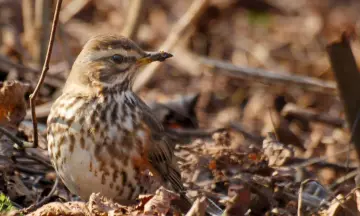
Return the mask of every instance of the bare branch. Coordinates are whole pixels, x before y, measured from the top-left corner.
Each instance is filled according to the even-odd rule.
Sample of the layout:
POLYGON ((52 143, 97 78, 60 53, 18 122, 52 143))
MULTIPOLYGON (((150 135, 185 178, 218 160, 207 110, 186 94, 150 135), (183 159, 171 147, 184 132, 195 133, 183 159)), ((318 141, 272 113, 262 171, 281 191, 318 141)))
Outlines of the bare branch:
POLYGON ((349 122, 350 128, 355 128, 352 134, 355 147, 359 160, 360 158, 360 127, 355 124, 360 108, 360 94, 359 96, 360 88, 359 84, 360 82, 360 76, 353 53, 352 52, 349 40, 345 32, 342 36, 341 41, 330 44, 327 48, 327 50, 334 73, 344 107, 347 121, 349 122))
MULTIPOLYGON (((189 8, 187 12, 183 15, 175 25, 164 43, 160 46, 160 50, 170 51, 177 43, 184 32, 191 26, 207 7, 209 2, 208 0, 195 0, 189 8)), ((141 71, 139 75, 135 81, 133 88, 134 91, 139 91, 151 78, 160 65, 160 62, 154 62, 146 67, 143 71, 141 71)))
POLYGON ((44 63, 42 72, 38 83, 34 91, 30 96, 30 107, 32 112, 32 116, 34 135, 34 140, 33 147, 36 148, 38 144, 37 124, 37 120, 35 110, 35 104, 34 104, 36 97, 43 82, 47 72, 49 68, 49 64, 54 41, 55 34, 58 20, 61 6, 62 2, 62 0, 58 0, 56 6, 51 32, 50 37, 46 58, 44 63))
POLYGON ((312 90, 319 91, 323 93, 335 94, 336 90, 336 83, 329 81, 325 81, 314 78, 286 73, 282 73, 270 71, 268 71, 261 69, 245 67, 238 66, 221 60, 217 60, 203 57, 201 60, 202 63, 208 66, 224 70, 218 70, 218 72, 236 78, 240 78, 242 79, 247 78, 260 79, 265 82, 272 83, 276 82, 279 83, 292 84, 299 85, 312 90))

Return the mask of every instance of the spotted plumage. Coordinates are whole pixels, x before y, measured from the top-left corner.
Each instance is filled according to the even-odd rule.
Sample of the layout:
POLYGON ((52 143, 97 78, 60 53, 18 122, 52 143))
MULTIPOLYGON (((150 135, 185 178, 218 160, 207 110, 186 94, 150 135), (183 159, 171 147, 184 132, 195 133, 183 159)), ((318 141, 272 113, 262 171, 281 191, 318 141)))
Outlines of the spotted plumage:
POLYGON ((132 203, 140 194, 151 193, 161 185, 167 186, 181 194, 188 206, 190 205, 184 194, 184 189, 173 152, 172 145, 169 144, 162 127, 145 104, 131 89, 133 81, 140 66, 155 61, 162 61, 172 56, 166 52, 150 53, 142 51, 134 42, 121 36, 101 35, 90 39, 85 45, 75 62, 66 83, 61 96, 54 102, 47 122, 48 132, 48 148, 51 159, 57 173, 71 192, 78 195, 84 199, 88 199, 91 193, 98 192, 123 204, 132 203))

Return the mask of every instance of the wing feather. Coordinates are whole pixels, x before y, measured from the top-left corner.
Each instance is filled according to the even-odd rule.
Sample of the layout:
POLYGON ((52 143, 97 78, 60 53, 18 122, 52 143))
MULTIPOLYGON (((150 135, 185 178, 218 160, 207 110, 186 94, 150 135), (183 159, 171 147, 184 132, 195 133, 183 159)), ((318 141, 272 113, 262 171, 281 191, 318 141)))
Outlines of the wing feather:
POLYGON ((150 127, 152 132, 151 137, 152 138, 148 148, 148 159, 150 163, 153 167, 161 176, 165 182, 169 182, 175 191, 179 193, 184 193, 185 189, 182 183, 181 176, 180 172, 178 168, 176 159, 174 156, 174 152, 173 145, 170 144, 168 139, 165 134, 164 129, 151 110, 139 97, 135 95, 136 100, 141 111, 141 116, 147 126, 150 127))

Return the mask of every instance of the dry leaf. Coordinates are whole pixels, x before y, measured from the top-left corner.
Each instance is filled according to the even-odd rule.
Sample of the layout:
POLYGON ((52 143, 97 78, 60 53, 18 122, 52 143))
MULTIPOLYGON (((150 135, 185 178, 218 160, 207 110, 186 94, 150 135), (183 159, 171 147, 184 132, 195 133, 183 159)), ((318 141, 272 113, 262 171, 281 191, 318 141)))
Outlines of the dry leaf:
POLYGON ((230 199, 227 203, 227 207, 225 211, 224 215, 230 216, 235 215, 243 215, 247 212, 251 202, 251 193, 249 188, 243 184, 232 184, 231 186, 230 184, 228 191, 228 195, 230 199))
POLYGON ((88 210, 86 206, 86 203, 82 202, 73 202, 63 203, 57 202, 53 202, 43 206, 35 211, 31 213, 27 214, 27 216, 49 216, 47 215, 56 216, 89 216, 91 215, 88 210))
POLYGON ((6 194, 11 200, 15 200, 19 198, 20 197, 24 197, 24 203, 28 205, 33 203, 32 202, 35 200, 36 200, 36 192, 27 188, 21 178, 17 175, 13 175, 9 176, 5 175, 5 179, 7 183, 7 185, 6 185, 8 193, 6 194))
POLYGON ((144 215, 166 215, 170 208, 171 200, 178 199, 179 195, 171 191, 164 188, 165 187, 160 187, 156 192, 155 196, 145 204, 144 209, 144 215))
POLYGON ((277 141, 274 134, 270 132, 266 139, 265 138, 263 142, 263 146, 264 154, 267 156, 268 160, 268 164, 270 167, 275 166, 281 166, 285 164, 288 159, 293 157, 294 153, 293 149, 290 148, 277 141))
POLYGON ((24 97, 25 92, 27 91, 28 85, 15 81, 9 82, 7 81, 2 84, 0 91, 0 125, 7 126, 17 126, 24 118, 26 114, 26 103, 24 97))
POLYGON ((231 139, 230 135, 228 131, 222 131, 224 132, 220 132, 214 133, 212 137, 215 142, 215 145, 220 146, 230 146, 231 144, 231 139))
POLYGON ((197 198, 195 202, 194 203, 191 208, 186 215, 187 216, 203 216, 205 215, 206 203, 206 198, 204 197, 200 197, 202 198, 197 198))
POLYGON ((330 206, 327 210, 326 215, 329 216, 349 216, 358 215, 360 214, 355 212, 357 212, 357 206, 353 196, 349 196, 345 197, 341 194, 338 194, 335 199, 333 199, 330 206), (345 209, 341 206, 343 206, 347 209, 345 209))
POLYGON ((105 216, 106 215, 116 216, 125 215, 131 208, 131 206, 129 207, 122 206, 103 196, 99 193, 93 193, 90 197, 87 205, 89 211, 91 215, 105 216))

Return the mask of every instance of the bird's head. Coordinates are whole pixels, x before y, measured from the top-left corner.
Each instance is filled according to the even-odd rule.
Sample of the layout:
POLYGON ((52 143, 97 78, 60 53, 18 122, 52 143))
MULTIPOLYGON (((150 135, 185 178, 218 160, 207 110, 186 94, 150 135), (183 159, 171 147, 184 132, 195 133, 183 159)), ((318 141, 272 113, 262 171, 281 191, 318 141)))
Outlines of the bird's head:
POLYGON ((139 67, 155 61, 163 61, 173 55, 165 52, 145 52, 135 43, 131 40, 122 36, 112 35, 99 35, 91 38, 84 46, 73 66, 65 86, 64 91, 76 91, 80 90, 87 91, 94 89, 102 91, 107 90, 111 90, 118 91, 131 89, 135 77, 139 67))

